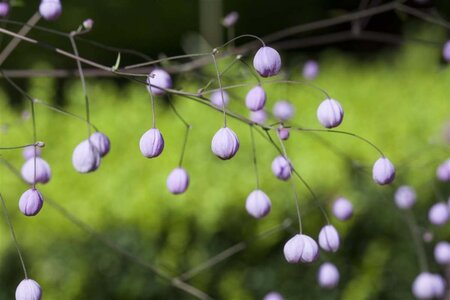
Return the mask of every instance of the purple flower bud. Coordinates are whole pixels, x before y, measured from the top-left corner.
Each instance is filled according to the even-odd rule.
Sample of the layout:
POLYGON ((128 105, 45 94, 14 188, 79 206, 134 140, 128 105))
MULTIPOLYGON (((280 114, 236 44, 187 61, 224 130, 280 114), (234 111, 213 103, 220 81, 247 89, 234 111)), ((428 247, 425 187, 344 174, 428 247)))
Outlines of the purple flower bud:
POLYGON ((156 96, 164 95, 165 93, 164 89, 168 89, 172 88, 172 81, 171 77, 165 70, 156 68, 151 72, 147 78, 147 85, 148 83, 147 89, 153 93, 153 95, 158 95, 156 96), (154 86, 150 86, 150 84, 152 85, 154 86))
POLYGON ((43 159, 39 157, 31 158, 26 161, 22 167, 21 172, 23 178, 26 182, 30 184, 39 183, 45 184, 50 180, 51 176, 51 170, 49 164, 43 159), (35 164, 34 160, 36 160, 36 177, 35 179, 34 164, 35 164))
POLYGON ((272 171, 276 177, 280 179, 285 181, 288 180, 291 176, 292 168, 290 162, 284 157, 280 155, 275 158, 272 163, 272 171))
POLYGON ((227 107, 229 102, 229 97, 228 93, 224 90, 222 90, 222 92, 220 90, 212 93, 210 99, 211 102, 215 107, 222 108, 222 106, 227 107), (223 93, 223 103, 222 100, 222 95, 223 93))
POLYGON ((435 259, 438 264, 445 265, 450 265, 450 243, 443 241, 438 243, 437 243, 434 249, 434 253, 435 259))
POLYGON ((255 111, 250 111, 250 119, 257 124, 264 124, 267 120, 267 115, 266 111, 262 109, 263 110, 255 111))
POLYGON ((19 208, 22 213, 26 216, 34 216, 38 214, 41 209, 43 205, 43 198, 41 194, 37 189, 33 188, 31 188, 24 192, 21 196, 19 200, 19 208))
POLYGON ((343 119, 344 113, 343 109, 339 102, 333 99, 325 99, 319 106, 317 110, 317 117, 319 121, 324 127, 328 128, 332 128, 336 127, 340 125, 343 119))
POLYGON ((446 161, 439 165, 436 171, 436 175, 438 179, 439 180, 443 182, 450 182, 450 159, 447 159, 446 161))
POLYGON ((10 8, 10 6, 8 2, 0 2, 0 17, 5 17, 9 14, 10 8))
POLYGON ((417 299, 427 299, 440 298, 444 295, 445 289, 445 282, 440 275, 428 273, 429 272, 421 272, 416 278, 413 283, 412 287, 412 291, 414 295, 417 299))
POLYGON ((84 20, 82 24, 84 28, 88 30, 92 29, 93 25, 94 25, 94 21, 93 20, 89 18, 90 19, 86 19, 85 22, 84 20))
POLYGON ((445 61, 450 62, 450 40, 445 43, 442 51, 443 57, 445 61))
POLYGON ((331 263, 327 262, 321 265, 319 269, 317 277, 319 285, 323 288, 330 289, 331 289, 337 286, 339 282, 340 276, 339 272, 335 265, 331 263))
POLYGON ((35 155, 39 157, 41 154, 41 149, 38 147, 36 147, 36 152, 35 150, 35 146, 28 146, 24 148, 22 153, 25 160, 27 160, 34 157, 35 155))
POLYGON ((433 225, 441 226, 448 222, 449 216, 449 208, 446 203, 442 202, 438 202, 431 207, 429 211, 428 216, 430 223, 435 224, 433 225))
POLYGON ((287 101, 283 100, 281 100, 276 102, 273 108, 273 113, 275 117, 281 121, 286 121, 293 117, 294 113, 295 113, 295 109, 291 103, 287 101))
POLYGON ((240 146, 238 138, 234 132, 228 127, 225 127, 218 130, 214 136, 211 143, 211 148, 213 153, 218 157, 223 160, 227 160, 232 158, 237 152, 240 146))
POLYGON ((276 292, 271 292, 267 294, 266 294, 263 299, 264 300, 284 300, 284 299, 281 294, 280 294, 276 292))
POLYGON ((88 141, 89 140, 85 140, 78 144, 75 148, 72 155, 72 163, 76 171, 80 173, 88 173, 94 171, 99 168, 100 162, 100 156, 99 152, 92 142, 88 141))
POLYGON ((140 150, 143 155, 148 158, 151 158, 159 156, 162 152, 164 148, 164 141, 163 137, 161 133, 158 129, 154 128, 151 128, 151 129, 145 132, 142 136, 140 140, 140 150))
POLYGON ((259 219, 264 217, 269 214, 269 213, 271 209, 271 202, 269 198, 263 191, 256 189, 249 194, 246 200, 246 209, 249 214, 255 218, 259 219))
POLYGON ((62 12, 62 6, 60 0, 42 0, 39 7, 39 11, 41 15, 45 20, 50 21, 54 21, 59 18, 62 12))
POLYGON ((394 181, 395 175, 395 169, 392 163, 386 157, 382 157, 377 160, 374 165, 373 168, 372 172, 373 176, 373 180, 377 183, 381 185, 385 185, 390 183, 394 181))
POLYGON ((408 186, 401 186, 396 190, 395 195, 395 202, 398 208, 403 209, 408 209, 412 207, 415 204, 416 200, 416 193, 415 191, 412 187, 408 186))
POLYGON ((250 90, 247 94, 246 97, 246 106, 249 110, 253 111, 257 111, 263 109, 266 102, 266 94, 263 88, 259 85, 250 90))
POLYGON ((42 291, 40 285, 35 281, 31 279, 25 279, 21 281, 17 287, 15 295, 16 300, 41 300, 42 298, 42 291))
POLYGON ((324 250, 330 252, 336 252, 339 248, 340 242, 339 235, 335 227, 331 225, 325 225, 321 230, 319 234, 319 238, 318 239, 320 247, 324 250))
POLYGON ((274 49, 266 46, 267 47, 261 47, 257 52, 254 57, 253 62, 254 67, 259 74, 263 77, 268 77, 273 76, 278 74, 281 68, 281 58, 278 52, 274 49))
POLYGON ((428 243, 432 242, 434 237, 433 233, 429 231, 424 231, 422 239, 423 237, 424 242, 428 243))
POLYGON ((287 140, 289 138, 290 134, 289 128, 287 128, 281 127, 277 129, 277 133, 281 140, 287 140))
POLYGON ((344 198, 339 198, 334 202, 332 210, 336 218, 343 221, 347 220, 351 218, 353 214, 353 207, 351 203, 351 202, 344 198))
POLYGON ((304 65, 303 70, 303 77, 308 80, 313 80, 318 76, 319 72, 319 65, 316 61, 312 60, 308 60, 304 65))
POLYGON ((222 25, 227 28, 231 27, 231 26, 235 25, 235 24, 239 18, 239 16, 238 12, 234 11, 232 11, 225 16, 222 21, 222 25))
POLYGON ((284 249, 284 255, 287 262, 292 263, 309 263, 315 261, 318 257, 319 253, 319 249, 317 243, 310 237, 306 235, 302 234, 298 234, 293 237, 285 244, 284 249))
POLYGON ((95 132, 89 138, 92 144, 97 150, 98 151, 100 156, 103 157, 110 151, 110 141, 108 137, 104 134, 100 132, 95 132))
POLYGON ((180 194, 184 193, 187 189, 189 185, 189 176, 187 172, 184 168, 180 167, 178 167, 173 170, 172 171, 169 175, 166 182, 168 190, 173 194, 180 194))

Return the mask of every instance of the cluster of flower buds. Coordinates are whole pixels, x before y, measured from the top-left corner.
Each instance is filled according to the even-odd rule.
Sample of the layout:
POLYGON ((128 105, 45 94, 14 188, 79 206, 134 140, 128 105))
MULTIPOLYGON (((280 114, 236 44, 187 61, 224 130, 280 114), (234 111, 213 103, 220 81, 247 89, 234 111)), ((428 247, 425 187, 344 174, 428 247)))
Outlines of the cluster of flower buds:
POLYGON ((48 21, 53 21, 57 20, 60 16, 62 12, 62 6, 60 0, 42 0, 39 7, 39 12, 44 19, 48 21))
POLYGON ((445 290, 445 285, 446 287, 445 280, 439 275, 426 272, 421 272, 416 278, 413 283, 412 287, 412 291, 414 295, 417 299, 423 300, 428 299, 440 299, 444 296, 445 290))
POLYGON ((88 139, 83 141, 76 146, 73 152, 72 157, 72 163, 76 171, 80 173, 88 173, 97 170, 100 165, 101 159, 103 157, 110 151, 110 141, 108 137, 104 134, 100 132, 94 132, 88 139))
POLYGON ((42 298, 42 290, 39 284, 35 281, 31 279, 23 279, 19 284, 16 289, 16 291, 15 296, 16 300, 41 300, 42 298))

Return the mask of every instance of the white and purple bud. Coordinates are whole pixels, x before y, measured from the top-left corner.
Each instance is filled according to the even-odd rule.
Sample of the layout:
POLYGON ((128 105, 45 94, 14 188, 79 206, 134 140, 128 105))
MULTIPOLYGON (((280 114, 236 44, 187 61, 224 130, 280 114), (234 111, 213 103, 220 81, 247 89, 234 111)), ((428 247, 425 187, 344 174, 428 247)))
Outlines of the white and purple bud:
POLYGON ((450 62, 450 40, 446 42, 443 47, 442 52, 443 57, 446 62, 450 62))
POLYGON ((227 107, 230 99, 228 93, 224 90, 212 92, 210 99, 211 103, 216 107, 221 108, 224 107, 222 106, 227 107))
POLYGON ((263 108, 262 110, 254 111, 250 111, 250 118, 254 123, 259 124, 264 124, 267 120, 267 114, 265 110, 263 108))
POLYGON ((44 19, 48 21, 54 21, 59 18, 62 12, 62 6, 60 0, 42 0, 39 7, 39 12, 44 19))
POLYGON ((336 199, 333 205, 332 211, 336 218, 343 221, 347 220, 351 218, 353 214, 353 208, 352 203, 348 200, 344 198, 340 198, 336 199))
POLYGON ((89 18, 89 19, 84 20, 82 24, 85 29, 87 30, 91 30, 93 28, 94 22, 93 20, 89 18))
POLYGON ((270 47, 264 46, 259 49, 255 55, 253 61, 253 65, 257 72, 263 77, 267 77, 274 76, 278 74, 281 68, 281 58, 278 52, 274 49, 270 47))
POLYGON ((40 147, 30 146, 28 146, 24 148, 22 153, 25 160, 27 160, 34 157, 36 155, 38 158, 41 154, 41 150, 40 147))
POLYGON ((285 140, 289 139, 290 133, 290 132, 289 128, 280 127, 277 129, 277 133, 279 137, 281 140, 285 140))
POLYGON ((434 256, 437 263, 443 265, 450 265, 450 243, 446 242, 447 241, 444 241, 437 243, 434 249, 434 256))
POLYGON ((271 164, 273 174, 279 179, 284 181, 288 180, 291 176, 292 171, 292 167, 289 161, 284 157, 280 155, 273 160, 272 165, 271 164))
POLYGON ((237 136, 229 127, 225 127, 218 130, 214 136, 211 143, 211 148, 213 153, 218 157, 223 160, 227 160, 232 158, 236 154, 239 149, 240 144, 237 136))
POLYGON ((271 293, 266 294, 263 299, 264 300, 284 300, 283 296, 277 292, 269 292, 271 293))
POLYGON ((154 128, 151 128, 142 135, 139 145, 140 145, 140 150, 143 155, 148 158, 153 158, 159 156, 162 152, 164 148, 164 141, 163 137, 161 133, 158 129, 154 128))
POLYGON ((385 157, 380 157, 375 163, 372 171, 373 179, 377 184, 384 185, 391 183, 395 178, 395 169, 394 165, 390 162, 390 160, 385 157))
POLYGON ((446 224, 449 219, 450 214, 449 212, 449 208, 447 204, 443 202, 438 202, 431 207, 428 213, 429 222, 437 226, 442 226, 442 225, 446 224))
POLYGON ((270 199, 263 191, 256 189, 249 194, 246 200, 246 209, 249 214, 255 218, 259 219, 264 217, 269 214, 269 213, 271 209, 271 203, 270 199))
POLYGON ((239 19, 239 15, 238 12, 234 11, 232 11, 225 16, 222 21, 222 25, 227 28, 234 26, 238 19, 239 19))
POLYGON ((147 90, 153 94, 154 95, 160 96, 165 94, 165 90, 163 89, 168 89, 172 88, 172 81, 171 77, 166 71, 162 69, 157 68, 150 72, 150 73, 147 78, 147 90))
POLYGON ((444 182, 450 182, 450 159, 448 159, 439 165, 436 171, 436 175, 438 180, 444 182))
POLYGON ((416 200, 416 193, 415 191, 412 187, 408 186, 400 186, 396 191, 394 196, 397 207, 401 209, 408 209, 412 207, 415 204, 416 200))
POLYGON ((445 282, 441 276, 437 274, 434 274, 426 272, 421 272, 415 279, 412 286, 412 291, 414 296, 418 299, 424 300, 427 299, 441 298, 444 294, 445 290, 445 282))
POLYGON ((22 167, 21 171, 22 177, 27 183, 31 184, 40 183, 45 184, 50 180, 51 176, 51 170, 49 164, 43 159, 39 157, 31 158, 26 161, 22 167), (34 166, 36 163, 36 172, 34 166), (37 177, 35 179, 35 172, 37 177))
POLYGON ((344 116, 344 112, 342 107, 339 102, 333 99, 325 99, 319 106, 317 110, 317 117, 319 121, 324 127, 329 128, 333 128, 339 126, 342 122, 344 116))
POLYGON ((2 17, 2 18, 7 16, 8 15, 10 10, 10 6, 9 2, 0 2, 0 17, 2 17))
POLYGON ((250 90, 247 94, 246 97, 246 106, 249 110, 254 111, 258 111, 264 108, 267 99, 266 94, 263 88, 259 85, 250 90))
POLYGON ((336 252, 339 248, 340 244, 340 240, 339 235, 336 229, 333 225, 325 225, 321 230, 319 234, 319 238, 318 239, 320 247, 324 250, 330 252, 336 252))
POLYGON ((19 284, 16 289, 15 298, 17 300, 41 300, 42 298, 42 290, 39 284, 35 281, 31 279, 23 279, 19 284))
POLYGON ((308 80, 313 80, 318 76, 319 72, 319 64, 314 60, 309 60, 304 64, 303 71, 303 77, 308 80))
POLYGON ((283 100, 281 100, 276 102, 273 108, 273 113, 275 117, 281 121, 286 121, 292 118, 295 112, 295 108, 293 106, 290 102, 283 100))
POLYGON ((339 272, 337 268, 334 264, 327 262, 321 265, 318 272, 317 277, 318 282, 321 287, 327 289, 331 289, 337 286, 339 282, 340 276, 339 272))
POLYGON ((26 216, 34 216, 38 214, 41 209, 43 205, 43 198, 41 194, 37 189, 33 188, 31 188, 24 192, 21 196, 19 200, 19 208, 22 213, 26 216))
POLYGON ((72 155, 72 164, 76 171, 80 173, 88 173, 94 171, 99 168, 101 158, 99 152, 92 142, 85 140, 78 144, 75 148, 72 155))
POLYGON ((310 263, 314 261, 318 258, 319 253, 319 249, 317 243, 310 237, 306 235, 302 234, 298 234, 293 237, 285 244, 284 249, 284 255, 287 262, 292 263, 310 263))
POLYGON ((173 170, 172 171, 169 175, 166 182, 168 190, 173 194, 175 194, 175 195, 184 193, 187 189, 189 185, 189 176, 187 172, 184 168, 180 167, 178 167, 173 170))
POLYGON ((99 153, 100 157, 104 157, 110 150, 110 141, 108 137, 104 134, 100 132, 94 132, 90 137, 89 139, 92 144, 97 150, 99 153))

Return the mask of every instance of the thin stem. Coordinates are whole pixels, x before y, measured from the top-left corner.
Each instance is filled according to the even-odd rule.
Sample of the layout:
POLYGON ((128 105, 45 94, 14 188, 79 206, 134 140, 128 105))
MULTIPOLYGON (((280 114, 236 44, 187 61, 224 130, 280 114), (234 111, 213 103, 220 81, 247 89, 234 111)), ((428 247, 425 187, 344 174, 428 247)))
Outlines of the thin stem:
POLYGON ((123 69, 125 70, 137 68, 147 66, 153 65, 158 63, 166 61, 182 59, 195 57, 206 56, 211 54, 209 53, 199 53, 197 54, 191 54, 181 55, 163 58, 161 59, 155 60, 148 62, 142 63, 126 66, 123 69))
POLYGON ((250 67, 250 65, 245 61, 241 59, 240 58, 240 62, 247 67, 250 72, 252 75, 256 80, 259 85, 261 85, 261 81, 260 76, 257 75, 254 69, 255 68, 250 67))
POLYGON ((36 180, 37 172, 36 168, 37 154, 37 144, 36 146, 37 139, 37 135, 36 118, 34 101, 30 101, 31 107, 32 126, 33 128, 33 138, 34 148, 33 165, 34 163, 33 170, 33 183, 32 185, 34 190, 36 184, 36 180))
POLYGON ((21 145, 17 146, 5 147, 0 147, 0 150, 10 150, 21 149, 32 146, 37 146, 37 143, 33 143, 31 144, 21 145))
POLYGON ((424 246, 420 236, 420 231, 418 227, 415 219, 414 216, 410 210, 406 210, 404 215, 409 228, 416 247, 415 246, 416 253, 418 257, 419 264, 422 272, 426 272, 428 270, 428 266, 424 246))
POLYGON ((155 104, 154 97, 152 89, 151 80, 152 75, 149 75, 148 78, 148 82, 149 86, 148 89, 150 96, 151 103, 152 115, 152 128, 156 128, 156 121, 155 104))
POLYGON ((252 146, 253 160, 254 169, 256 181, 256 188, 259 189, 260 185, 259 175, 257 163, 256 148, 254 135, 253 130, 253 125, 251 125, 249 126, 250 130, 250 133, 252 146))
MULTIPOLYGON (((234 60, 228 65, 226 69, 221 72, 220 75, 221 77, 229 71, 235 64, 239 59, 240 61, 240 56, 236 56, 234 60)), ((205 87, 201 88, 201 90, 202 92, 208 89, 210 85, 216 81, 217 79, 212 78, 206 85, 205 87)))
POLYGON ((214 63, 215 71, 216 69, 217 78, 221 95, 222 105, 222 109, 224 117, 224 127, 227 127, 226 113, 225 109, 224 92, 222 88, 221 78, 219 69, 217 63, 215 55, 215 52, 211 53, 211 55, 214 63))
POLYGON ((188 139, 188 136, 190 131, 192 127, 179 113, 177 109, 175 107, 171 100, 172 100, 169 94, 169 102, 168 100, 169 105, 174 113, 181 122, 185 125, 186 129, 183 143, 179 163, 178 165, 181 167, 183 162, 185 151, 188 139))
POLYGON ((264 41, 259 37, 255 35, 249 34, 245 34, 235 37, 223 44, 218 47, 214 48, 217 49, 223 48, 230 44, 239 39, 246 38, 252 38, 258 40, 262 45, 264 47, 266 46, 264 41))

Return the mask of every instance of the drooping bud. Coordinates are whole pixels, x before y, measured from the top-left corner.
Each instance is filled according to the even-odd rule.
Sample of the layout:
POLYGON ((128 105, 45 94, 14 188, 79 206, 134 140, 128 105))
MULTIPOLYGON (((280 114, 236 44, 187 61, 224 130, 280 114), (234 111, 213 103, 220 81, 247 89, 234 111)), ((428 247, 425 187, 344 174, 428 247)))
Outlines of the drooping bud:
POLYGON ((295 108, 293 106, 290 102, 283 100, 281 100, 276 102, 273 108, 273 113, 275 117, 281 121, 286 121, 292 118, 295 112, 295 108))
POLYGON ((332 128, 336 127, 340 125, 342 121, 344 116, 344 112, 342 107, 339 102, 333 99, 325 99, 319 106, 317 110, 317 117, 319 121, 324 127, 328 128, 332 128))
POLYGON ((89 19, 84 20, 82 24, 85 29, 87 30, 91 30, 94 24, 94 21, 93 20, 89 18, 89 19))
POLYGON ((60 0, 42 0, 39 7, 39 12, 44 19, 48 21, 54 21, 59 18, 62 12, 62 6, 60 0))
POLYGON ((157 68, 150 72, 150 73, 147 78, 147 90, 155 95, 159 96, 165 94, 165 90, 163 89, 168 89, 172 88, 172 81, 171 77, 166 71, 162 69, 157 68))
POLYGON ((80 173, 88 173, 97 170, 100 165, 100 156, 99 152, 92 142, 85 140, 78 144, 75 148, 72 155, 72 164, 76 171, 80 173))
POLYGON ((222 21, 222 25, 227 28, 234 26, 238 19, 239 19, 239 15, 238 12, 234 11, 232 11, 225 16, 222 21))
POLYGON ((330 252, 336 252, 339 248, 340 242, 339 235, 336 229, 333 225, 325 225, 321 230, 319 234, 319 238, 318 239, 320 247, 324 250, 330 252))
POLYGON ((444 241, 437 243, 434 249, 434 256, 437 263, 443 265, 450 265, 450 243, 446 242, 447 241, 444 241))
POLYGON ((443 182, 450 182, 450 159, 448 159, 439 165, 436 171, 436 173, 437 179, 443 182))
POLYGON ((26 161, 22 167, 21 172, 23 178, 27 183, 31 184, 40 183, 44 184, 48 182, 51 177, 51 170, 49 164, 43 159, 39 157, 31 158, 26 161), (36 179, 35 176, 34 167, 35 163, 34 160, 36 160, 36 179))
POLYGON ((372 173, 373 175, 373 179, 377 184, 384 185, 391 183, 395 178, 395 170, 394 166, 390 161, 390 160, 385 157, 383 157, 378 159, 375 163, 373 167, 372 173))
POLYGON ((246 97, 246 106, 249 110, 253 111, 257 111, 263 109, 265 105, 266 101, 266 94, 263 88, 259 85, 250 90, 247 94, 246 97))
POLYGON ((443 57, 446 62, 450 62, 450 40, 446 42, 443 47, 442 52, 443 57))
POLYGON ((415 204, 416 200, 416 193, 415 191, 412 187, 408 186, 400 186, 396 191, 394 196, 397 207, 401 209, 408 209, 412 207, 415 204))
POLYGON ((302 234, 298 234, 293 237, 285 244, 284 249, 284 255, 287 262, 292 263, 309 263, 315 261, 318 257, 319 253, 319 249, 317 243, 310 237, 306 235, 302 234))
POLYGON ((240 144, 238 138, 234 132, 228 127, 225 127, 218 130, 214 136, 211 143, 211 148, 213 153, 218 157, 223 160, 227 160, 232 158, 236 154, 239 149, 240 144))
POLYGON ((34 157, 35 155, 39 157, 41 154, 41 149, 38 147, 32 146, 28 146, 24 148, 22 153, 25 160, 27 160, 34 157), (35 150, 36 147, 36 152, 35 150))
POLYGON ((228 93, 224 90, 220 91, 220 90, 212 93, 210 99, 211 102, 215 107, 222 108, 222 106, 227 107, 229 102, 229 97, 228 93), (223 102, 222 100, 223 98, 223 102))
POLYGON ((429 221, 433 224, 439 226, 446 224, 449 219, 449 208, 446 203, 442 202, 438 202, 431 207, 428 214, 429 221))
POLYGON ((19 208, 22 213, 26 216, 34 216, 38 214, 41 209, 43 205, 43 198, 41 194, 37 189, 33 188, 31 188, 24 192, 21 196, 19 200, 19 208))
POLYGON ((308 80, 313 80, 318 76, 319 72, 319 64, 314 60, 309 60, 304 64, 303 71, 303 77, 308 80))
POLYGON ((178 167, 173 170, 172 171, 169 175, 166 182, 168 190, 173 194, 175 194, 175 195, 184 193, 187 189, 189 185, 189 176, 187 172, 184 168, 180 167, 178 167))
POLYGON ((289 179, 291 177, 292 169, 290 162, 284 157, 280 155, 275 158, 272 163, 272 171, 276 177, 280 179, 285 181, 289 179))
POLYGON ((249 214, 255 218, 259 219, 264 217, 269 214, 269 213, 271 209, 271 203, 270 199, 263 191, 256 189, 249 194, 246 200, 246 209, 249 214))
POLYGON ((281 68, 281 58, 278 52, 274 49, 270 47, 265 46, 260 48, 255 55, 253 61, 253 65, 256 71, 263 77, 268 77, 273 76, 278 74, 281 68))
POLYGON ((427 299, 440 298, 444 295, 445 289, 445 282, 440 275, 426 272, 421 272, 416 278, 413 283, 412 288, 413 295, 418 299, 424 300, 427 299))
POLYGON ((250 119, 257 124, 264 124, 267 120, 267 114, 265 110, 263 108, 262 110, 254 111, 250 111, 250 119))
POLYGON ((289 128, 280 127, 277 129, 277 133, 281 140, 287 140, 289 138, 290 134, 289 128))
POLYGON ((343 221, 347 220, 351 218, 353 214, 353 207, 350 201, 346 199, 341 197, 341 198, 336 199, 333 205, 332 211, 336 218, 343 221))
POLYGON ((0 2, 0 17, 5 17, 9 14, 10 8, 9 2, 0 2))
POLYGON ((280 294, 277 292, 269 292, 271 293, 266 294, 263 299, 264 300, 284 300, 284 299, 281 294, 280 294))
POLYGON ((94 132, 90 137, 89 139, 94 147, 96 148, 99 153, 100 156, 103 157, 110 151, 110 141, 108 137, 104 134, 100 132, 94 132))
POLYGON ((330 289, 331 289, 337 286, 339 282, 340 276, 339 272, 335 265, 331 263, 327 262, 321 265, 319 269, 317 277, 319 285, 323 288, 330 289))
POLYGON ((145 132, 142 136, 140 140, 140 150, 143 155, 148 158, 153 158, 159 156, 162 152, 164 148, 164 141, 163 137, 161 133, 158 129, 154 128, 151 128, 151 129, 145 132))
POLYGON ((31 279, 23 279, 19 284, 16 289, 16 291, 15 296, 16 300, 41 300, 42 298, 42 290, 39 284, 35 281, 31 279))

